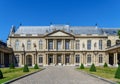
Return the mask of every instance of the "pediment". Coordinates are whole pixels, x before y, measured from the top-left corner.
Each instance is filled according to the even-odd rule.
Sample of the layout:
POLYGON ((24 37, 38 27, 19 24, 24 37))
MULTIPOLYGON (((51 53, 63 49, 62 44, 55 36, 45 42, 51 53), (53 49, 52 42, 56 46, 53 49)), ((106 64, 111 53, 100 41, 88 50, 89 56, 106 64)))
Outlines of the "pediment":
POLYGON ((57 32, 55 32, 47 36, 71 36, 69 34, 59 31, 57 32))

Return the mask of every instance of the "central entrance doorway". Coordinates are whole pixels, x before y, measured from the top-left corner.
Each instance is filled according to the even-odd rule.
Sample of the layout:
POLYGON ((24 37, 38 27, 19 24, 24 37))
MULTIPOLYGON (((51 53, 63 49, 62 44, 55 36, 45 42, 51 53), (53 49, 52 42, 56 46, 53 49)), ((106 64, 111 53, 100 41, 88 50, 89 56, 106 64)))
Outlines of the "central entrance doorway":
POLYGON ((61 55, 57 55, 57 63, 58 65, 62 65, 61 62, 61 55))
POLYGON ((53 57, 54 56, 50 55, 48 57, 48 62, 49 66, 51 64, 53 64, 53 57))

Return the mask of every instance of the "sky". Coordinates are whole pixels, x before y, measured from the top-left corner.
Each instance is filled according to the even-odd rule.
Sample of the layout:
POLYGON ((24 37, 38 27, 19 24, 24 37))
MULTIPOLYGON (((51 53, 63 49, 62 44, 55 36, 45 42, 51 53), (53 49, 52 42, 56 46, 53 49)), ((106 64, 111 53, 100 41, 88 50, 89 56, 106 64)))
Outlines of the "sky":
POLYGON ((16 26, 16 31, 21 23, 24 26, 48 26, 52 23, 53 24, 67 24, 71 26, 95 26, 96 22, 98 25, 98 27, 111 28, 120 28, 120 0, 0 0, 0 40, 6 42, 12 25, 16 26))

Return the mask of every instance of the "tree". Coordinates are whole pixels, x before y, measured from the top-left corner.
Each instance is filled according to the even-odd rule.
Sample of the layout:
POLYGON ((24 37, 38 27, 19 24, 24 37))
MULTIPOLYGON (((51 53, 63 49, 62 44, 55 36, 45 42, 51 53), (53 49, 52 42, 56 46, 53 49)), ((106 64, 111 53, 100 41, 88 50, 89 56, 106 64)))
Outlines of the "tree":
POLYGON ((13 63, 11 63, 9 67, 11 69, 15 69, 15 67, 13 63))
POLYGON ((29 72, 29 69, 27 65, 24 65, 23 72, 29 72))
POLYGON ((116 78, 120 79, 120 64, 117 69, 115 74, 115 78, 116 78))
POLYGON ((39 69, 38 65, 36 64, 35 63, 34 69, 39 69))
POLYGON ((94 62, 91 66, 89 71, 94 72, 96 72, 96 68, 94 64, 94 62))
POLYGON ((104 67, 108 67, 107 63, 105 61, 104 66, 104 67))
POLYGON ((118 35, 120 39, 120 30, 118 30, 118 35))
POLYGON ((80 69, 84 69, 84 65, 81 63, 80 69))
POLYGON ((1 70, 0 71, 0 79, 4 78, 3 77, 3 74, 1 70))

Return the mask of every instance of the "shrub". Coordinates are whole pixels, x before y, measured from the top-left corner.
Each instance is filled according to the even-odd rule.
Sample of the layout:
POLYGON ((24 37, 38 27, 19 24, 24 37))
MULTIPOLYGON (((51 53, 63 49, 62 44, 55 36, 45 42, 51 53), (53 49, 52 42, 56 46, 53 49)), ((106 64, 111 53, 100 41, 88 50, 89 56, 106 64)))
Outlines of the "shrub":
POLYGON ((107 63, 105 61, 104 66, 104 67, 108 67, 107 63))
POLYGON ((115 78, 116 78, 120 79, 120 64, 117 69, 115 74, 115 78))
POLYGON ((94 72, 96 72, 96 68, 94 64, 92 64, 89 71, 94 72))
POLYGON ((0 79, 4 78, 3 77, 3 74, 1 70, 0 71, 0 79))
POLYGON ((81 63, 80 69, 84 69, 84 65, 82 64, 81 63))
POLYGON ((15 69, 15 67, 13 63, 11 63, 9 67, 11 69, 15 69))
POLYGON ((27 65, 24 65, 23 72, 29 72, 29 69, 27 65))
POLYGON ((39 69, 38 65, 36 64, 35 63, 34 69, 39 69))

